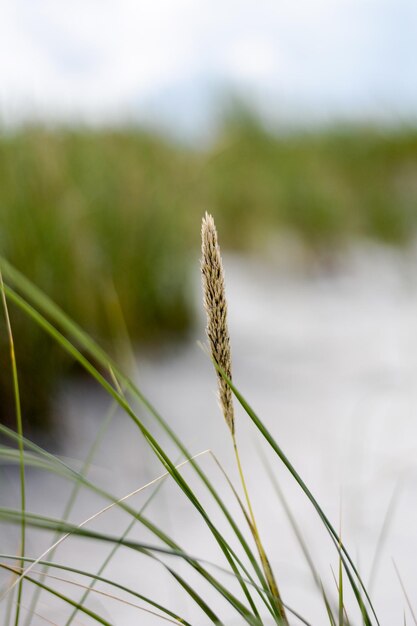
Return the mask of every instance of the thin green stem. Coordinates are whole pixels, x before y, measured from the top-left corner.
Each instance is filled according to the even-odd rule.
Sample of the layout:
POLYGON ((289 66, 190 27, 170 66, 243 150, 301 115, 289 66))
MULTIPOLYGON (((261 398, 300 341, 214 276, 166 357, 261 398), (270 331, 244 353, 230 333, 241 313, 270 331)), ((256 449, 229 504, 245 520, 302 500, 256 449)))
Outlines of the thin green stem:
POLYGON ((271 594, 275 601, 278 617, 282 626, 288 626, 288 621, 286 615, 285 610, 273 572, 262 543, 257 525, 246 482, 241 461, 236 439, 235 433, 233 430, 232 437, 234 450, 239 474, 245 498, 247 504, 251 529, 265 575, 271 594))

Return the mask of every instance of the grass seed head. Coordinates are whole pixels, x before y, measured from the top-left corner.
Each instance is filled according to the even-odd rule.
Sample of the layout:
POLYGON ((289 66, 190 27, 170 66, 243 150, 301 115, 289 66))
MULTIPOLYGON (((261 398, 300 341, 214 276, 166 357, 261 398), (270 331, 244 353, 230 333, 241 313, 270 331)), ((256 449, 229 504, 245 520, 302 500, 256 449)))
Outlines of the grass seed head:
MULTIPOLYGON (((231 368, 231 359, 230 340, 227 323, 227 303, 225 289, 224 275, 216 228, 213 218, 210 214, 206 213, 202 221, 202 255, 201 266, 205 309, 207 314, 207 326, 206 330, 212 358, 230 380, 232 379, 231 368)), ((232 434, 234 434, 234 416, 232 392, 221 373, 217 371, 218 379, 219 402, 227 424, 232 434)))

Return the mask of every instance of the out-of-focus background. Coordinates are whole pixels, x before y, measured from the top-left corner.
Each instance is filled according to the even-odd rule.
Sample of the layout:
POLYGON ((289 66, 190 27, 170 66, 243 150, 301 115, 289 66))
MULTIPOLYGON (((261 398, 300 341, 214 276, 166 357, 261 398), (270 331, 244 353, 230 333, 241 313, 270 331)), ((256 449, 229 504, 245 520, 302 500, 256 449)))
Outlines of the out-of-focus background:
MULTIPOLYGON (((190 276, 196 268, 200 219, 205 209, 214 212, 224 250, 251 254, 307 274, 335 268, 346 247, 359 238, 403 246, 412 241, 417 223, 417 131, 417 82, 414 75, 417 10, 412 2, 261 2, 199 3, 173 0, 152 2, 4 2, 0 18, 0 209, 2 254, 33 280, 80 323, 103 341, 114 339, 117 301, 132 342, 156 343, 168 335, 178 337, 190 330, 196 318, 190 276)), ((25 417, 35 427, 47 425, 52 386, 65 370, 59 356, 20 316, 16 315, 20 369, 27 395, 25 417)), ((0 374, 2 393, 7 397, 8 375, 0 374)), ((8 420, 8 402, 2 403, 3 418, 8 420)))
MULTIPOLYGON (((198 269, 200 219, 207 209, 215 216, 225 261, 236 381, 277 436, 302 474, 310 475, 319 498, 337 519, 342 488, 347 531, 369 571, 381 521, 395 485, 402 476, 404 516, 392 532, 391 550, 412 582, 412 502, 415 477, 415 394, 417 374, 417 282, 415 240, 417 228, 417 6, 410 0, 302 0, 298 2, 194 2, 182 0, 80 2, 7 0, 0 6, 0 253, 40 287, 120 361, 135 353, 137 380, 196 452, 211 446, 228 454, 214 395, 215 378, 196 341, 204 337, 198 269)), ((11 307, 26 433, 78 459, 86 452, 103 414, 103 403, 69 358, 15 308, 11 307)), ((152 461, 131 443, 131 435, 121 417, 111 431, 123 458, 113 480, 122 493, 153 477, 152 461)), ((0 321, 0 417, 11 426, 15 419, 5 325, 0 321)), ((389 624, 402 617, 395 576, 387 556, 375 592, 389 624)), ((280 569, 291 569, 282 586, 296 605, 300 579, 293 567, 288 541, 280 552, 272 539, 280 569)), ((33 507, 47 506, 40 477, 33 476, 33 507)), ((251 450, 251 434, 244 424, 238 426, 246 450, 251 450)), ((186 518, 169 507, 169 491, 163 505, 186 526, 186 518)), ((274 534, 273 516, 265 515, 271 538, 274 534)))

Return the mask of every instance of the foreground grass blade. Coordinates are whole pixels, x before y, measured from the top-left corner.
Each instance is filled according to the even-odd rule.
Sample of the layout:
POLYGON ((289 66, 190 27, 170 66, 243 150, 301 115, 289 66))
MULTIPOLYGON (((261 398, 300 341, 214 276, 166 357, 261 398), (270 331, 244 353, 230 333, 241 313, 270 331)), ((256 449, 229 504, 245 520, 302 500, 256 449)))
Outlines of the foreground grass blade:
POLYGON ((336 626, 336 622, 329 602, 327 597, 324 591, 323 586, 322 589, 323 600, 325 604, 327 615, 329 619, 329 622, 331 626, 336 626))
MULTIPOLYGON (((291 474, 312 504, 329 533, 337 550, 339 541, 338 535, 327 517, 308 487, 263 423, 250 406, 231 381, 227 380, 233 392, 246 413, 291 474)), ((350 556, 343 543, 340 543, 341 558, 351 586, 366 625, 371 626, 372 622, 371 618, 366 608, 363 603, 359 589, 350 570, 350 567, 365 595, 377 624, 380 624, 365 586, 350 556)))
MULTIPOLYGON (((2 300, 7 332, 9 341, 11 368, 12 368, 13 388, 15 403, 17 432, 21 438, 23 435, 23 431, 21 405, 19 387, 18 371, 16 360, 13 334, 4 286, 2 273, 0 269, 0 287, 2 294, 2 300)), ((20 461, 19 465, 20 483, 21 508, 22 513, 20 543, 20 547, 22 558, 25 554, 25 545, 26 541, 25 522, 26 496, 24 451, 23 446, 20 439, 19 448, 19 453, 20 461)), ((23 588, 23 581, 20 580, 18 586, 15 617, 14 624, 18 626, 20 615, 20 606, 22 598, 23 588)), ((23 560, 20 565, 23 567, 23 560)))
POLYGON ((400 495, 402 486, 401 482, 397 482, 392 493, 383 521, 376 545, 369 576, 368 589, 371 591, 374 585, 377 574, 380 558, 392 523, 394 518, 400 495))
POLYGON ((264 454, 261 454, 261 459, 275 492, 281 503, 299 545, 309 568, 313 579, 324 600, 327 613, 331 624, 336 626, 330 603, 312 557, 295 518, 285 497, 273 471, 264 454))
POLYGON ((340 551, 339 561, 338 576, 338 588, 339 610, 339 626, 344 626, 344 605, 343 574, 343 567, 341 555, 340 551))
POLYGON ((404 584, 398 568, 394 560, 392 560, 394 568, 402 590, 409 609, 415 626, 417 626, 417 618, 412 605, 404 584))
POLYGON ((302 533, 292 512, 273 471, 265 456, 261 454, 261 459, 275 492, 281 503, 304 557, 309 568, 313 579, 316 585, 320 589, 322 589, 322 584, 317 570, 312 557, 304 539, 302 533))
MULTIPOLYGON (((222 623, 216 614, 196 591, 174 570, 170 568, 167 568, 171 574, 178 583, 202 610, 213 624, 220 624, 222 623)), ((254 620, 252 625, 256 626, 257 622, 258 621, 254 620)))

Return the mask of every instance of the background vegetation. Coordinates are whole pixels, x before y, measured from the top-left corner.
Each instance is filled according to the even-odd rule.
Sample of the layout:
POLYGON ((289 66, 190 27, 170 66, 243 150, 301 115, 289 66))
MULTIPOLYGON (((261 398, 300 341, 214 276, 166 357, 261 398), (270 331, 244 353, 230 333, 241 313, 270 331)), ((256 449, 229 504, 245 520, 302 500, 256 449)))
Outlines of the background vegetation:
MULTIPOLYGON (((243 112, 227 119, 216 139, 205 149, 181 145, 169 139, 134 128, 105 131, 29 128, 0 136, 0 252, 112 352, 116 352, 126 327, 133 342, 155 342, 172 333, 177 337, 187 331, 193 319, 188 268, 195 265, 198 227, 202 215, 207 208, 215 214, 224 249, 261 250, 275 232, 293 233, 315 257, 336 249, 356 235, 402 245, 413 238, 417 225, 417 131, 408 129, 385 131, 372 128, 339 128, 307 133, 272 135, 256 118, 243 112)), ((21 382, 24 420, 35 427, 49 425, 52 391, 69 366, 65 358, 18 310, 11 310, 21 382)), ((1 326, 0 420, 15 423, 6 333, 1 326)))

